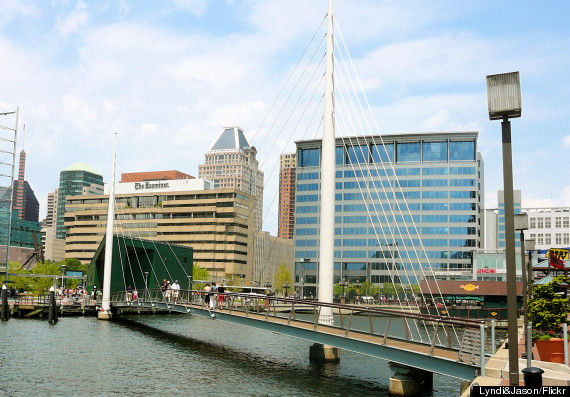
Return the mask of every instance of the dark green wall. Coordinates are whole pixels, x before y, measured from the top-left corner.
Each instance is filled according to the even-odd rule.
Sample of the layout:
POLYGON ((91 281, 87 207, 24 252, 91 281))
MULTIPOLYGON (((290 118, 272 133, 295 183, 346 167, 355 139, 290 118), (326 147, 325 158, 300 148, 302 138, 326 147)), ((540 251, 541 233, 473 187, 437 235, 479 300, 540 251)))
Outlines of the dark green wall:
MULTIPOLYGON (((167 244, 153 241, 113 236, 113 254, 111 278, 111 292, 124 291, 129 284, 134 289, 145 290, 145 272, 148 272, 148 289, 158 288, 164 278, 171 281, 178 280, 183 289, 188 285, 188 275, 192 276, 193 248, 167 244)), ((87 274, 88 278, 87 285, 90 292, 94 285, 98 288, 102 288, 104 269, 105 243, 104 237, 88 268, 87 274)))

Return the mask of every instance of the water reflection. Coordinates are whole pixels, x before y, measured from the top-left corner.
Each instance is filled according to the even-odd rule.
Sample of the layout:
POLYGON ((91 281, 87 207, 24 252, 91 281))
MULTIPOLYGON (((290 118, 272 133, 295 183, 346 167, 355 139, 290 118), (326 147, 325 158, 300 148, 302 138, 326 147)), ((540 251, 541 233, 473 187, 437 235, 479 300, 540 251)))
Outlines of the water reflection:
MULTIPOLYGON (((57 325, 50 326, 47 321, 15 319, 0 324, 0 361, 5 381, 0 382, 0 395, 13 396, 112 395, 149 395, 194 396, 210 394, 250 396, 387 396, 388 377, 392 374, 385 361, 349 352, 342 351, 340 364, 315 365, 308 361, 309 342, 243 326, 238 326, 221 321, 181 315, 164 315, 160 316, 131 316, 120 321, 106 322, 86 317, 73 318, 63 317, 57 325)), ((458 393, 460 381, 437 376, 434 380, 438 396, 452 396, 458 393)))

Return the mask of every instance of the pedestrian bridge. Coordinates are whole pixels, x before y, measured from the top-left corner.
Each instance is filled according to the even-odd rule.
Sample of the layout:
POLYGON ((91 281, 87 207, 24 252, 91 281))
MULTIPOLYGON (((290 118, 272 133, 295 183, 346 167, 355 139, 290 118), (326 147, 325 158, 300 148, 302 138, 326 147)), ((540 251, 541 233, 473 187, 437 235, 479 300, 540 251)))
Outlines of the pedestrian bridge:
POLYGON ((484 374, 484 369, 487 341, 486 332, 487 326, 483 320, 462 319, 443 316, 420 314, 417 308, 411 307, 405 311, 359 305, 347 305, 324 303, 316 301, 274 297, 255 294, 226 292, 224 307, 211 310, 204 303, 202 291, 181 290, 179 298, 166 301, 161 290, 144 290, 134 301, 128 292, 114 293, 111 298, 112 311, 119 313, 138 311, 166 311, 210 318, 214 321, 223 321, 257 328, 375 357, 408 367, 467 380, 473 380, 479 371, 484 374), (323 325, 318 322, 320 310, 325 307, 331 307, 334 314, 334 325, 323 325))

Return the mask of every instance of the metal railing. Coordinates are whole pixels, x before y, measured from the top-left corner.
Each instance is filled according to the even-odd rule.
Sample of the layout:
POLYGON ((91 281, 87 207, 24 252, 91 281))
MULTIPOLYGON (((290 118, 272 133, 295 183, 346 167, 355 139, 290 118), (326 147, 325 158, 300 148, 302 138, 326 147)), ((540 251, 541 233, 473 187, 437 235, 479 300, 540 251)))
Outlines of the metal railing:
MULTIPOLYGON (((145 303, 150 303, 152 307, 171 310, 180 305, 189 311, 190 307, 196 307, 216 313, 229 313, 238 312, 259 320, 269 321, 280 319, 290 326, 296 321, 311 324, 313 329, 324 331, 328 328, 341 329, 346 337, 361 335, 370 335, 378 337, 379 343, 386 345, 389 339, 405 341, 429 346, 429 354, 434 356, 436 348, 457 351, 459 361, 482 367, 480 373, 484 374, 485 356, 489 345, 489 352, 493 352, 496 345, 495 340, 488 340, 486 331, 489 327, 484 320, 469 319, 407 311, 402 311, 364 305, 350 305, 334 303, 325 303, 312 300, 269 296, 249 293, 226 291, 222 294, 196 290, 162 291, 158 289, 141 290, 136 297, 130 292, 124 291, 112 294, 112 302, 124 302, 129 306, 136 307, 145 303), (319 324, 320 311, 325 308, 333 309, 334 325, 319 324), (217 303, 211 308, 206 302, 210 299, 217 303), (217 307, 218 302, 223 305, 223 309, 217 307), (467 352, 461 349, 470 346, 467 352), (470 338, 468 344, 465 338, 470 338), (472 333, 465 333, 469 329, 472 333)), ((494 339, 494 327, 490 336, 494 339)))

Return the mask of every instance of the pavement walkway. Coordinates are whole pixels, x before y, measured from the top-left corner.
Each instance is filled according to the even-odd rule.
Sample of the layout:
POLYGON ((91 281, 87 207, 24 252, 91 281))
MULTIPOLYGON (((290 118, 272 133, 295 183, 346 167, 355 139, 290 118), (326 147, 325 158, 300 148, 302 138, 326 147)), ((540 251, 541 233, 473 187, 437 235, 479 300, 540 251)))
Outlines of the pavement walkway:
MULTIPOLYGON (((487 362, 485 367, 486 377, 479 376, 473 380, 462 394, 462 397, 469 397, 471 386, 475 384, 479 386, 509 386, 509 370, 508 349, 505 342, 487 362)), ((533 359, 530 366, 540 368, 545 371, 542 375, 543 386, 570 386, 570 367, 562 364, 540 361, 540 355, 533 344, 533 359)), ((522 353, 526 351, 524 332, 524 328, 519 326, 519 355, 519 371, 527 367, 527 359, 522 357, 522 353)), ((519 372, 519 384, 524 387, 524 376, 522 372, 519 372)))

